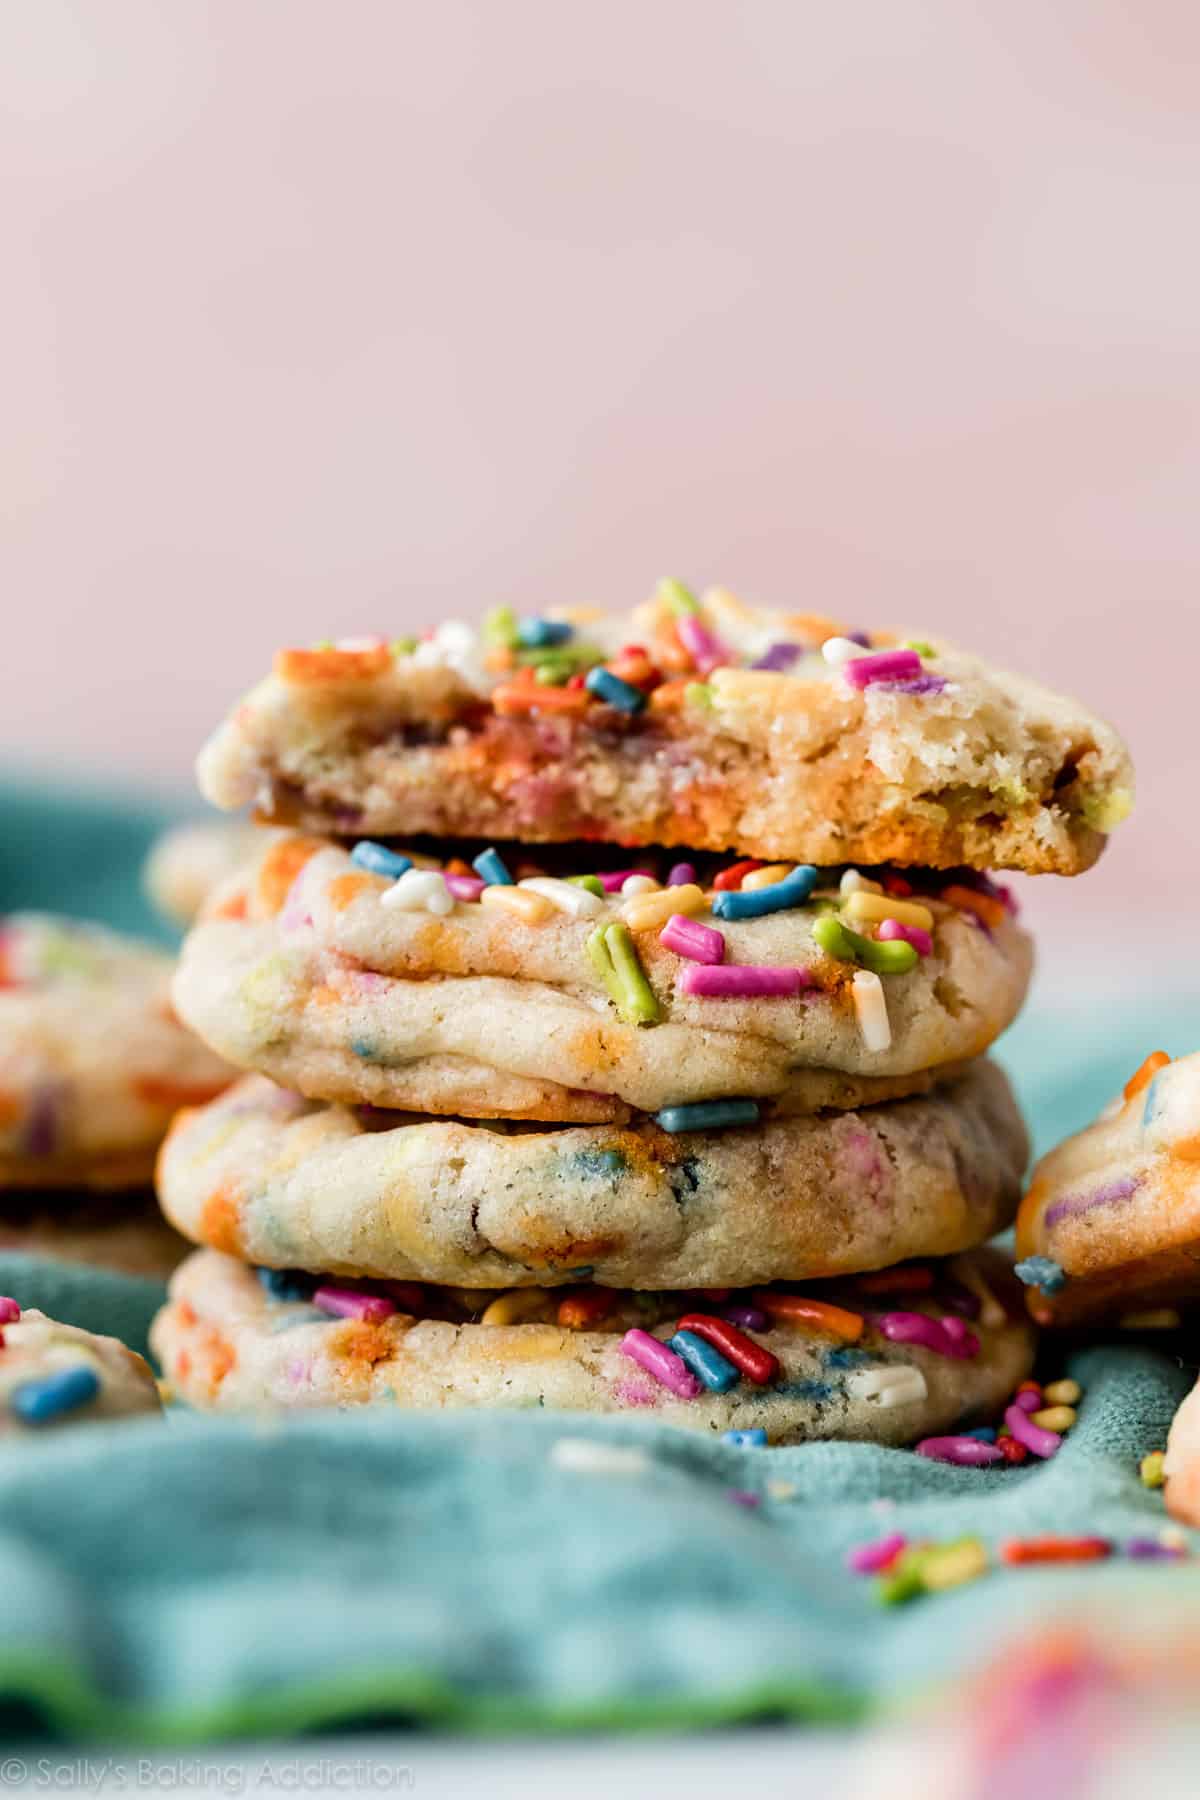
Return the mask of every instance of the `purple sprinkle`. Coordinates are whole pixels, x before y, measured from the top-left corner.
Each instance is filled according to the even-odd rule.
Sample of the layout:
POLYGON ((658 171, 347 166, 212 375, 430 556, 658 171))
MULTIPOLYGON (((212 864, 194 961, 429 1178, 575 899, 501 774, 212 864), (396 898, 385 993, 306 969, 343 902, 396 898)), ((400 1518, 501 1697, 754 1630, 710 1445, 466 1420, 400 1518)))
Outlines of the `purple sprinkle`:
POLYGON ((845 1560, 847 1568, 856 1574, 874 1574, 886 1569, 907 1546, 908 1540, 903 1534, 896 1532, 874 1541, 853 1547, 847 1554, 845 1560))
POLYGON ((644 868, 638 868, 607 872, 602 872, 597 876, 606 893, 619 893, 625 881, 634 875, 643 875, 650 872, 644 868))
POLYGON ((867 649, 871 649, 871 639, 868 633, 861 631, 852 631, 845 634, 846 640, 867 649))
POLYGON ((1031 1414, 1042 1409, 1043 1401, 1040 1395, 1031 1390, 1024 1390, 1016 1395, 1013 1403, 1026 1413, 1031 1414))
POLYGON ((848 660, 842 666, 841 673, 852 688, 862 689, 877 682, 902 682, 921 676, 923 671, 919 654, 910 650, 900 649, 848 660))
POLYGON ((1128 1177, 1109 1184, 1088 1195, 1069 1195, 1060 1200, 1048 1209, 1044 1217, 1044 1226, 1049 1227, 1061 1218, 1080 1215, 1095 1208, 1117 1203, 1131 1198, 1141 1184, 1138 1177, 1128 1177))
POLYGON ((681 862, 672 866, 667 876, 666 883, 667 888, 678 886, 694 884, 696 880, 696 872, 694 866, 686 862, 681 862))
POLYGON ((760 658, 750 665, 751 669, 778 672, 787 671, 804 653, 803 647, 794 643, 778 642, 770 645, 760 658))
POLYGON ((993 1444, 965 1435, 951 1435, 923 1439, 914 1446, 917 1454, 932 1460, 963 1466, 983 1466, 1003 1461, 1003 1452, 993 1444))
POLYGON ((891 1341, 918 1344, 936 1353, 960 1360, 972 1359, 979 1351, 979 1340, 958 1320, 938 1321, 920 1313, 896 1311, 881 1315, 877 1322, 880 1330, 891 1341), (958 1327, 957 1331, 946 1327, 958 1327))
POLYGON ((940 693, 947 687, 946 678, 924 672, 909 679, 889 681, 878 681, 874 684, 883 692, 918 696, 940 693))
POLYGON ((1046 1459, 1055 1455, 1062 1443, 1061 1435, 1034 1425, 1021 1406, 1014 1404, 1008 1407, 1005 1413, 1005 1422, 1012 1437, 1041 1459, 1046 1459))
POLYGON ((731 1303, 716 1308, 718 1315, 734 1325, 750 1330, 766 1330, 768 1323, 768 1315, 759 1308, 749 1304, 731 1303))
POLYGON ((60 1107, 63 1095, 59 1083, 45 1083, 35 1087, 25 1123, 23 1139, 24 1153, 31 1157, 46 1157, 54 1152, 58 1139, 60 1107))
POLYGON ((334 1316, 375 1323, 393 1315, 397 1309, 393 1302, 383 1296, 362 1293, 355 1290, 331 1286, 317 1288, 312 1297, 312 1303, 321 1311, 334 1316))
POLYGON ((460 874, 444 874, 443 879, 448 892, 456 900, 470 903, 478 900, 481 893, 487 884, 479 878, 464 876, 460 874))
POLYGON ((735 1503, 748 1509, 757 1508, 761 1503, 761 1496, 751 1491, 733 1488, 728 1490, 729 1498, 735 1503))
POLYGON ((1165 1544, 1156 1539, 1148 1538, 1132 1538, 1125 1544, 1125 1554, 1129 1557, 1141 1560, 1176 1559, 1186 1556, 1187 1552, 1182 1547, 1165 1544))

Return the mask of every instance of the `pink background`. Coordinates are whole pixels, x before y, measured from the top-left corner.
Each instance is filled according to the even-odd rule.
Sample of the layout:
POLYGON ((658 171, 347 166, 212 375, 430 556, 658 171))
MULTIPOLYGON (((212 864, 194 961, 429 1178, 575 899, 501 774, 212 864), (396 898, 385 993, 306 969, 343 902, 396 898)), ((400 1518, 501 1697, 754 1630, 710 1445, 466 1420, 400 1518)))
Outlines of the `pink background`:
MULTIPOLYGON (((1200 10, 1184 2, 924 0, 605 1, 493 0, 228 0, 30 0, 0 11, 0 145, 5 221, 0 583, 7 627, 0 665, 0 755, 184 785, 199 739, 280 642, 411 625, 497 602, 634 601, 665 571, 773 602, 942 630, 1086 697, 1130 734, 1143 779, 1139 813, 1087 887, 1087 916, 1200 878, 1193 777, 1198 623, 1200 10)), ((1046 909, 1066 924, 1083 916, 1075 884, 1044 884, 1046 909)))

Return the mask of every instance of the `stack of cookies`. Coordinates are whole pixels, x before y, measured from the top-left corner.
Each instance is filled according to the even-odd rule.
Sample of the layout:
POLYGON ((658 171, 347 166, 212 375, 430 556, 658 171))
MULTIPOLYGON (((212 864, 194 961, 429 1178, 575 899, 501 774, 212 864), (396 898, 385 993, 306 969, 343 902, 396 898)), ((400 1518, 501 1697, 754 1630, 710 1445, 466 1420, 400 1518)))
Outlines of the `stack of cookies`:
POLYGON ((492 613, 479 631, 449 623, 420 641, 355 640, 285 653, 202 752, 201 787, 222 808, 252 804, 265 824, 260 851, 210 897, 186 943, 174 993, 180 1014, 218 1054, 252 1073, 212 1104, 180 1115, 159 1162, 159 1194, 168 1218, 201 1248, 177 1273, 153 1340, 169 1379, 195 1405, 233 1409, 390 1401, 407 1407, 498 1406, 623 1411, 780 1442, 843 1436, 902 1443, 992 1414, 1032 1365, 1032 1333, 1005 1260, 981 1246, 1013 1220, 1028 1151, 1007 1081, 984 1053, 1022 1005, 1032 949, 991 869, 1079 873, 1130 806, 1129 761, 1116 734, 1075 705, 942 645, 847 633, 828 619, 766 612, 666 581, 633 615, 492 613))

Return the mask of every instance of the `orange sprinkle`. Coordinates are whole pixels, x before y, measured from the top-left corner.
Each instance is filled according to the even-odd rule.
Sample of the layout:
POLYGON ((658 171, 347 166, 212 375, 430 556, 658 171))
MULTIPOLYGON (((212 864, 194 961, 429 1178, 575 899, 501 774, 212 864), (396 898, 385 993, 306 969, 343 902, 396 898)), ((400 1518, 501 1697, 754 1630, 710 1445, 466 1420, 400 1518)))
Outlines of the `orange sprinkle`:
POLYGON ((274 672, 281 680, 300 685, 376 679, 392 667, 392 652, 386 643, 362 649, 340 650, 335 647, 316 649, 283 649, 274 658, 274 672))
POLYGON ((855 1278, 855 1284, 861 1291, 874 1294, 900 1291, 915 1292, 929 1290, 934 1284, 934 1275, 931 1269, 923 1265, 915 1265, 908 1267, 902 1265, 861 1275, 855 1278))
POLYGON ((151 1075, 133 1076, 130 1085, 136 1097, 148 1105, 174 1109, 200 1106, 215 1098, 228 1085, 227 1081, 196 1083, 189 1084, 151 1075))
POLYGON ((1070 1562, 1085 1562, 1107 1558, 1111 1553, 1111 1545, 1107 1540, 1096 1537, 1062 1537, 1050 1535, 1035 1538, 1007 1540, 1001 1544, 999 1553, 1002 1561, 1012 1564, 1070 1562))
POLYGON ((1159 1070, 1168 1066, 1171 1061, 1170 1056, 1160 1050, 1150 1053, 1126 1084, 1123 1091, 1125 1101, 1130 1100, 1143 1091, 1150 1083, 1159 1070))
POLYGON ((579 1290, 569 1294, 559 1302, 556 1316, 559 1326, 570 1329, 583 1329, 600 1322, 612 1312, 616 1297, 614 1292, 607 1288, 596 1286, 579 1290))
POLYGON ((248 898, 244 890, 232 895, 210 909, 204 908, 208 919, 221 919, 244 920, 247 915, 248 898))
POLYGON ((956 884, 941 889, 940 898, 960 909, 971 912, 990 928, 998 928, 1007 920, 1007 912, 1002 902, 993 897, 956 884))
POLYGON ((714 879, 712 885, 715 891, 728 891, 740 889, 744 877, 752 872, 765 866, 761 860, 751 859, 744 859, 719 872, 714 879))
POLYGON ((667 681, 654 689, 650 695, 649 704, 652 709, 658 711, 667 711, 679 708, 683 703, 687 688, 691 685, 690 680, 675 679, 667 681))
POLYGON ((559 688, 530 681, 499 686, 492 692, 493 709, 503 716, 536 711, 569 715, 580 715, 591 703, 591 695, 584 689, 559 688))
POLYGON ((862 1334, 866 1322, 862 1316, 836 1306, 800 1295, 778 1293, 768 1288, 754 1291, 754 1303, 774 1318, 800 1325, 808 1325, 827 1332, 847 1342, 855 1342, 862 1334))
POLYGON ((445 873, 474 879, 476 873, 470 865, 462 859, 457 857, 452 859, 446 864, 445 873))
POLYGON ((237 1191, 224 1184, 212 1192, 205 1202, 200 1219, 200 1236, 209 1247, 237 1257, 242 1251, 240 1235, 240 1206, 237 1191))
POLYGON ((256 896, 259 907, 269 916, 279 912, 296 877, 307 862, 324 847, 320 841, 300 836, 288 836, 273 844, 260 864, 256 881, 256 896))
POLYGON ((383 891, 379 878, 364 872, 348 871, 332 879, 327 890, 330 904, 335 911, 339 912, 346 909, 366 891, 383 891))

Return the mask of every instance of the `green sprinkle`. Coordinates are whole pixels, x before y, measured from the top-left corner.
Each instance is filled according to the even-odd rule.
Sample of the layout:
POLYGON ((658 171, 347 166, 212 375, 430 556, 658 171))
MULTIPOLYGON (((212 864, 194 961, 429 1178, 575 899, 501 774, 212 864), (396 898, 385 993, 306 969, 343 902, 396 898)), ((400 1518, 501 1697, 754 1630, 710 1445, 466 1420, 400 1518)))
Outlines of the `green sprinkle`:
POLYGON ((329 639, 325 639, 316 641, 313 647, 315 651, 322 652, 334 649, 334 641, 329 639))
POLYGON ((605 889, 597 876, 590 874, 569 876, 567 879, 570 884, 579 886, 602 899, 607 898, 605 889))
POLYGON ((700 682, 687 683, 684 692, 684 698, 687 703, 709 709, 713 706, 712 689, 709 684, 700 682))
POLYGON ((515 648, 518 642, 518 624, 516 616, 512 608, 507 606, 498 606, 489 610, 484 616, 481 633, 487 642, 509 648, 515 648))
POLYGON ((419 640, 411 635, 393 640, 390 645, 390 649, 393 656, 398 658, 410 655, 417 647, 419 640))
POLYGON ((536 665, 535 680, 538 685, 563 686, 573 672, 570 665, 557 661, 547 660, 536 665))
POLYGON ((933 646, 923 640, 908 640, 901 646, 915 652, 923 658, 935 658, 937 653, 933 646))
POLYGON ((902 1604, 924 1592, 923 1570, 926 1552, 919 1548, 914 1547, 904 1550, 887 1573, 879 1578, 876 1584, 876 1595, 880 1604, 888 1606, 902 1604))
POLYGON ((1163 1485, 1165 1478, 1164 1470, 1165 1452, 1156 1450, 1144 1457, 1139 1466, 1139 1473, 1143 1485, 1151 1489, 1157 1489, 1163 1485))
POLYGON ((604 659, 604 652, 598 645, 565 643, 545 646, 521 646, 516 649, 516 661, 518 665, 539 668, 547 665, 563 667, 570 673, 589 668, 604 659))
POLYGON ((812 928, 813 938, 818 947, 837 960, 862 966, 880 975, 906 973, 915 967, 920 958, 916 949, 904 940, 881 942, 866 938, 850 930, 832 912, 817 919, 812 928))
POLYGON ((619 922, 595 928, 587 941, 587 952, 592 965, 621 1016, 627 1023, 652 1024, 659 1021, 662 1010, 646 978, 628 929, 619 922))
POLYGON ((696 597, 686 585, 676 578, 660 578, 657 589, 658 597, 664 601, 676 616, 699 613, 701 607, 696 597))

